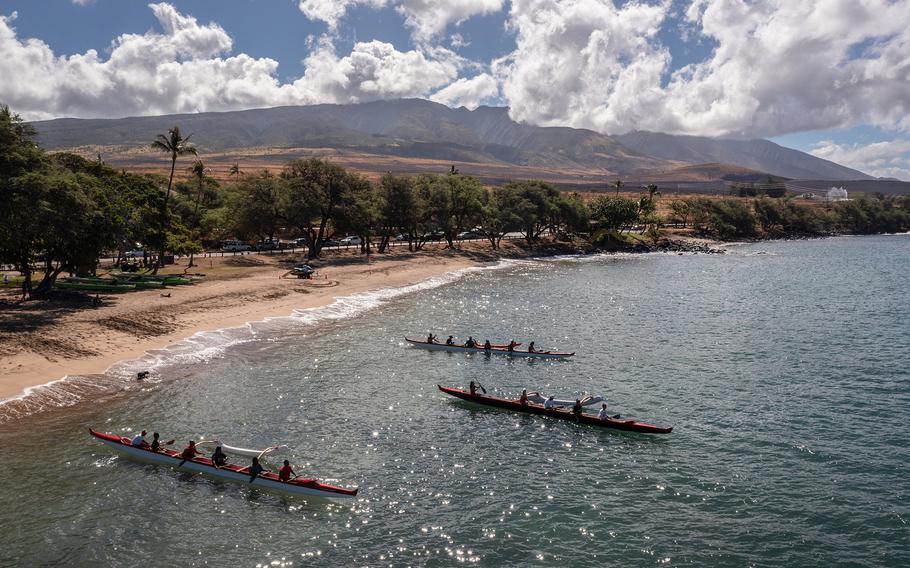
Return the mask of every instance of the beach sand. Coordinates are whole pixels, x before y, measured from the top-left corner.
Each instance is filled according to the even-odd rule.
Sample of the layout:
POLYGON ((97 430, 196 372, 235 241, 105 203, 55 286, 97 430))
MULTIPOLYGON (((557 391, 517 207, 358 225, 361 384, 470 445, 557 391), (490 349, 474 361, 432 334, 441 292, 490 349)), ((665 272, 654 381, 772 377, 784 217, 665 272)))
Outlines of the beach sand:
MULTIPOLYGON (((13 291, 5 291, 7 301, 0 308, 0 400, 21 396, 25 390, 66 376, 101 373, 119 361, 138 358, 150 349, 161 348, 202 331, 233 327, 270 317, 291 315, 294 310, 329 305, 337 297, 390 287, 412 284, 440 274, 478 264, 483 255, 430 251, 412 254, 398 248, 391 254, 375 255, 371 264, 360 254, 343 253, 323 261, 314 279, 280 278, 294 263, 306 260, 300 255, 253 255, 196 259, 198 264, 189 271, 207 275, 198 284, 158 290, 105 295, 101 306, 95 307, 87 297, 81 302, 72 301, 12 303, 13 291)), ((169 266, 164 273, 179 273, 186 268, 184 259, 176 266, 169 266)))

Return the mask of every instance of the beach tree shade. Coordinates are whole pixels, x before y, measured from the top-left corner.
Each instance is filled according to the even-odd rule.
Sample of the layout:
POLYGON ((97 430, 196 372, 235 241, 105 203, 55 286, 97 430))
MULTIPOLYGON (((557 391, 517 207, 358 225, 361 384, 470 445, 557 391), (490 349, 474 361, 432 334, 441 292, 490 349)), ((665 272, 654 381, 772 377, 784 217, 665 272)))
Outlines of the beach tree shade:
MULTIPOLYGON (((165 134, 159 134, 151 144, 151 148, 170 155, 171 159, 171 166, 169 178, 161 213, 163 230, 166 232, 169 227, 168 218, 168 206, 178 157, 189 155, 198 156, 197 148, 189 141, 192 135, 183 136, 179 127, 175 125, 165 134)), ((157 268, 163 267, 165 248, 163 244, 159 254, 157 268)), ((167 240, 162 237, 162 241, 167 240)))

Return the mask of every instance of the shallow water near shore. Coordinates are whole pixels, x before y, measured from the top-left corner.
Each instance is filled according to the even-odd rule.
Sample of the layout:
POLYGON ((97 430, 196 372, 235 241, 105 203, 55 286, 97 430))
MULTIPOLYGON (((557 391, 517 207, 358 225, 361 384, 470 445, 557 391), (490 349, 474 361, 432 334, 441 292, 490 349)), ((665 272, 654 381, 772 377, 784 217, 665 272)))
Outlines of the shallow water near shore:
POLYGON ((159 361, 153 383, 0 425, 0 450, 11 476, 0 492, 1 565, 447 566, 461 561, 493 566, 555 565, 820 566, 836 565, 905 566, 910 555, 910 482, 905 471, 910 454, 910 304, 907 300, 910 236, 902 235, 740 245, 725 255, 596 256, 513 263, 499 270, 471 271, 435 286, 419 286, 334 317, 305 322, 307 313, 262 323, 251 336, 202 357, 189 345, 183 359, 159 361), (129 435, 129 429, 158 429, 164 438, 217 437, 236 446, 290 445, 297 472, 361 488, 356 501, 303 502, 119 458, 87 435, 87 427, 129 435), (464 385, 477 379, 492 393, 515 396, 523 386, 566 397, 585 391, 605 395, 612 412, 675 428, 667 437, 626 434, 472 406, 441 395, 434 384, 464 385), (402 344, 404 334, 423 336, 429 330, 499 340, 516 339, 579 352, 573 361, 532 361, 415 350, 402 344))

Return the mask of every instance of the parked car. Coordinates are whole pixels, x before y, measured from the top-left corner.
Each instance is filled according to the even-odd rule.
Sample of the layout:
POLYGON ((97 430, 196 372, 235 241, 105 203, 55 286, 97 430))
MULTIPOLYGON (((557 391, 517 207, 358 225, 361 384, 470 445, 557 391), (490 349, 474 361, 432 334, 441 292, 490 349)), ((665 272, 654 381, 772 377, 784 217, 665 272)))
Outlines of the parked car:
POLYGON ((409 234, 401 233, 403 234, 396 235, 394 238, 395 241, 410 241, 411 239, 409 234))
POLYGON ((309 245, 309 238, 307 237, 301 237, 294 240, 294 245, 298 247, 304 247, 309 245))
POLYGON ((333 239, 329 238, 325 238, 327 239, 323 239, 323 243, 322 246, 325 247, 336 247, 340 245, 340 241, 333 239))
POLYGON ((445 232, 440 230, 429 232, 423 235, 423 239, 431 241, 437 241, 443 239, 445 236, 445 232))
POLYGON ((479 232, 472 230, 468 230, 470 231, 465 231, 458 234, 456 238, 460 240, 475 239, 481 238, 484 236, 479 232))
POLYGON ((347 236, 340 240, 340 245, 348 246, 351 245, 360 245, 362 242, 361 238, 357 236, 347 236))
POLYGON ((260 251, 275 250, 279 248, 279 243, 275 240, 262 240, 255 245, 254 250, 260 251))
POLYGON ((124 256, 127 258, 143 258, 145 255, 145 251, 141 249, 134 249, 126 252, 124 256))
POLYGON ((238 240, 227 240, 222 242, 222 251, 229 252, 235 252, 248 251, 253 248, 248 244, 238 240))

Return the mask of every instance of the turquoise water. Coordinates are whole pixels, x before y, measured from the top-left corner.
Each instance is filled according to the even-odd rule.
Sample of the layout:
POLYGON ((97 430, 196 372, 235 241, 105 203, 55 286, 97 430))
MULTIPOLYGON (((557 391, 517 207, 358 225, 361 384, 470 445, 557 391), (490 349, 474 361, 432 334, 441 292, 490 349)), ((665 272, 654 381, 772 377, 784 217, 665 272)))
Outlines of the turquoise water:
POLYGON ((139 365, 154 365, 154 382, 122 391, 134 365, 59 387, 45 402, 73 405, 0 424, 0 446, 9 474, 0 494, 1 565, 447 566, 462 562, 493 566, 706 566, 906 566, 910 560, 910 482, 906 470, 910 455, 910 305, 907 300, 910 237, 902 235, 736 245, 725 255, 641 255, 519 262, 432 282, 411 290, 347 299, 327 310, 310 311, 233 332, 204 335, 174 351, 155 353, 139 365), (298 471, 362 489, 356 502, 308 503, 117 458, 86 435, 89 426, 108 431, 159 429, 165 438, 216 437, 243 447, 288 443, 298 471), (668 437, 625 434, 472 406, 438 393, 435 383, 464 385, 478 379, 491 392, 515 396, 523 386, 567 397, 586 390, 605 396, 613 412, 675 428, 668 437), (402 336, 430 331, 519 340, 579 351, 572 361, 529 361, 416 350, 403 345, 402 336))

